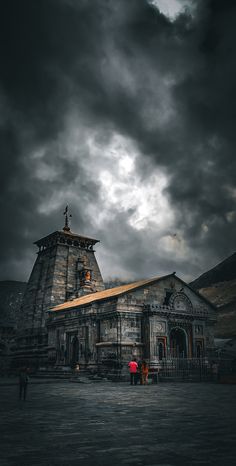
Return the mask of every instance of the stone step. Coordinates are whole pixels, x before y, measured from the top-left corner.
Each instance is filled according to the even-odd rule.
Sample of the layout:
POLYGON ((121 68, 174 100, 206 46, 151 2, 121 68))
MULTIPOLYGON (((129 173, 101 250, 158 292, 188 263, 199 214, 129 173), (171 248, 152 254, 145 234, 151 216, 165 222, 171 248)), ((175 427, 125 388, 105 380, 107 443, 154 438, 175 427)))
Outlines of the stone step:
POLYGON ((58 369, 39 369, 36 373, 32 374, 32 377, 39 378, 46 378, 63 379, 67 379, 73 376, 73 372, 70 368, 66 370, 58 369))
POLYGON ((72 369, 69 368, 65 370, 66 369, 57 368, 59 369, 51 369, 39 370, 35 373, 30 376, 34 378, 47 379, 61 379, 59 380, 68 379, 87 378, 91 379, 92 380, 94 379, 99 380, 99 379, 103 380, 103 378, 97 376, 91 373, 89 370, 83 369, 80 370, 79 373, 75 373, 72 369))
POLYGON ((200 377, 202 378, 195 376, 184 377, 172 376, 160 376, 158 382, 182 382, 191 383, 203 381, 205 382, 209 382, 210 380, 209 378, 205 377, 200 377))

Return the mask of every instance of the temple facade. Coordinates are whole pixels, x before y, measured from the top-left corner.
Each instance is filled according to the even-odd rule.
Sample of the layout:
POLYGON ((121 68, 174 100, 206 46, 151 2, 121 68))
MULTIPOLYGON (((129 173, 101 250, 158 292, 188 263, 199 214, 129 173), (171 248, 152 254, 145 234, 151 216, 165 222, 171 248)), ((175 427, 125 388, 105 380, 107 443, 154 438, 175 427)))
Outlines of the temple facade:
POLYGON ((55 232, 35 242, 38 247, 37 258, 28 283, 22 307, 21 326, 18 334, 17 357, 19 361, 27 360, 28 364, 51 367, 73 367, 77 362, 83 367, 98 369, 113 367, 122 367, 133 355, 140 359, 144 358, 150 363, 170 358, 199 358, 205 356, 213 346, 213 329, 216 319, 214 307, 205 299, 197 293, 174 273, 143 280, 109 289, 105 289, 101 273, 95 257, 94 246, 99 240, 72 233, 66 220, 64 229, 55 232))
POLYGON ((215 311, 209 303, 197 294, 185 283, 173 273, 169 275, 140 281, 95 293, 68 301, 51 309, 48 314, 47 326, 48 330, 48 356, 51 364, 72 366, 78 362, 83 366, 99 368, 125 364, 133 355, 138 359, 144 359, 151 363, 157 362, 166 358, 199 358, 205 356, 213 346, 213 326, 215 322, 215 311))

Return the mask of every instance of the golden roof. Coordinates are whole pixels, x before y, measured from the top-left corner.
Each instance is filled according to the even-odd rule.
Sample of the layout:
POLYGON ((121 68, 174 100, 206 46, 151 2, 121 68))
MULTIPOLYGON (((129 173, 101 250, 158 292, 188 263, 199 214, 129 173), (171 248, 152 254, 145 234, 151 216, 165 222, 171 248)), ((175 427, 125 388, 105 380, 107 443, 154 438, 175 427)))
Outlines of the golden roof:
POLYGON ((66 309, 69 309, 89 304, 93 302, 99 301, 105 299, 118 296, 122 294, 146 285, 150 284, 163 278, 163 277, 155 277, 150 279, 142 280, 135 282, 97 292, 82 296, 73 300, 65 302, 50 309, 52 311, 58 311, 66 309))

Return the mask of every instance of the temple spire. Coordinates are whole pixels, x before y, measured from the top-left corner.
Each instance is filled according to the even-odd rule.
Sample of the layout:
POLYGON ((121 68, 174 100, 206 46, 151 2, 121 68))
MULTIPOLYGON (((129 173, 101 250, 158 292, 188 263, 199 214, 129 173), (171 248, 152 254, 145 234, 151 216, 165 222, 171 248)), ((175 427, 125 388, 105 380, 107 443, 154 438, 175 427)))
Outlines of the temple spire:
POLYGON ((63 228, 63 230, 68 232, 70 231, 69 222, 68 218, 71 218, 72 216, 72 215, 68 213, 68 204, 65 208, 65 210, 63 214, 65 217, 65 224, 63 228))

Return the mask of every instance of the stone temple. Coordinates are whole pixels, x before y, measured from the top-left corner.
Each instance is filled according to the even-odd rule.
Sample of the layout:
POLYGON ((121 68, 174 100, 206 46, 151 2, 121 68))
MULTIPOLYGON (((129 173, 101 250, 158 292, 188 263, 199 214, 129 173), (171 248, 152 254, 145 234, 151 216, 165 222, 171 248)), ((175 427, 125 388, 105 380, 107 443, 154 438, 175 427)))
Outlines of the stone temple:
POLYGON ((152 362, 172 358, 200 358, 208 354, 214 345, 213 330, 216 321, 215 308, 174 273, 146 279, 109 289, 105 289, 101 273, 95 257, 94 247, 98 240, 76 234, 70 230, 66 211, 65 227, 35 242, 38 247, 38 254, 26 290, 22 307, 21 323, 18 335, 16 358, 19 364, 25 363, 37 367, 73 367, 77 362, 82 367, 92 368, 96 371, 117 366, 122 367, 132 356, 152 362))

